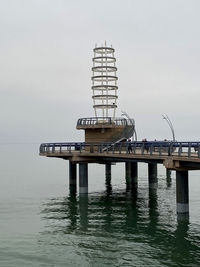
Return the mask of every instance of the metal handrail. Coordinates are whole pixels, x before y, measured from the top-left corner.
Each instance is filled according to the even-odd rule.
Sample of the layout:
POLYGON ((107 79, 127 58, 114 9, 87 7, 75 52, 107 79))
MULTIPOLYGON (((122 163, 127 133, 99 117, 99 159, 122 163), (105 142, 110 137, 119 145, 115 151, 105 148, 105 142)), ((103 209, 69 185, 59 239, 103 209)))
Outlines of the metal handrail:
POLYGON ((121 154, 123 152, 129 154, 136 154, 145 155, 143 154, 162 156, 171 156, 175 155, 180 157, 184 156, 189 158, 193 157, 200 158, 200 141, 194 142, 188 142, 156 141, 149 141, 147 142, 123 142, 114 144, 112 143, 89 143, 81 142, 59 143, 45 143, 41 144, 40 149, 40 153, 54 154, 57 153, 70 153, 74 152, 87 153, 94 153, 94 152, 102 154, 103 153, 121 154))
POLYGON ((103 124, 108 125, 112 125, 114 124, 118 126, 125 125, 133 125, 134 120, 132 119, 121 118, 117 118, 113 119, 112 117, 89 117, 87 118, 82 118, 78 119, 77 124, 77 126, 94 125, 103 124))

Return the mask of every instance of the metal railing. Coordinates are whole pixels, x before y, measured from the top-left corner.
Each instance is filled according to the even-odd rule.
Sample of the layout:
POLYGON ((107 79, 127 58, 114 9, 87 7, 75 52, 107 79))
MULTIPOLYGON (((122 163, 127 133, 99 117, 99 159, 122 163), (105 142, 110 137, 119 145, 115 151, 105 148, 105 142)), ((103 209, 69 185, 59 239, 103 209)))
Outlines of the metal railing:
POLYGON ((40 149, 40 154, 56 154, 54 153, 63 154, 75 152, 82 153, 98 153, 103 154, 101 153, 114 154, 123 154, 144 155, 171 156, 175 156, 193 158, 191 157, 200 158, 200 142, 170 142, 166 141, 162 142, 156 141, 151 141, 153 142, 147 141, 149 142, 123 142, 114 144, 110 143, 96 143, 98 144, 90 143, 79 142, 63 143, 45 143, 41 144, 40 149))
POLYGON ((112 117, 90 117, 88 118, 82 118, 78 119, 77 124, 77 126, 82 126, 91 125, 91 126, 100 124, 107 125, 118 125, 116 126, 126 125, 124 126, 128 125, 132 126, 134 124, 134 120, 132 119, 121 118, 117 118, 113 119, 112 117))

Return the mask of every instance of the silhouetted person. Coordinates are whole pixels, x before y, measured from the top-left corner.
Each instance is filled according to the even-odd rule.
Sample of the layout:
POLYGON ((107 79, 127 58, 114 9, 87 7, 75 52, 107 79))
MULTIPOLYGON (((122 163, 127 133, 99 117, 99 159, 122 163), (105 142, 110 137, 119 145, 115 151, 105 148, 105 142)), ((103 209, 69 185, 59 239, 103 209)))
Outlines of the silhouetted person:
POLYGON ((132 152, 131 141, 131 139, 128 139, 128 153, 132 152))

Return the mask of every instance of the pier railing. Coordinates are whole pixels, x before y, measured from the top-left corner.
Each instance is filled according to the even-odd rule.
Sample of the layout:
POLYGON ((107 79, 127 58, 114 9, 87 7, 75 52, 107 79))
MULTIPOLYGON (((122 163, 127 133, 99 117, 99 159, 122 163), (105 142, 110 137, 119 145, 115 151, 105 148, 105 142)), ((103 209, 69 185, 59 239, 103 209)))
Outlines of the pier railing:
POLYGON ((98 144, 92 143, 77 142, 65 143, 45 143, 41 144, 40 149, 40 154, 54 154, 56 153, 63 154, 75 152, 82 153, 100 153, 124 154, 145 155, 149 155, 170 156, 174 156, 185 157, 192 158, 190 157, 200 158, 200 142, 173 142, 163 141, 165 142, 151 141, 153 142, 147 141, 149 142, 126 142, 113 144, 111 143, 96 143, 98 144))

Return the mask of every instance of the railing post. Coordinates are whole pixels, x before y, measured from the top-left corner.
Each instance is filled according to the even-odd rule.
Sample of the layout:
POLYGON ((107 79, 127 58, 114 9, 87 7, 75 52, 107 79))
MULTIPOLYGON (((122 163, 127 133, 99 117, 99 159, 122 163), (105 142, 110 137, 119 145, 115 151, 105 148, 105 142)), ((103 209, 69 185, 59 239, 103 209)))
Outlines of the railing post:
POLYGON ((128 145, 129 145, 126 141, 126 154, 128 154, 128 145))
POLYGON ((112 154, 114 154, 114 149, 115 145, 113 145, 112 150, 112 154))
POLYGON ((154 149, 153 144, 151 144, 150 149, 150 155, 154 154, 153 153, 153 147, 154 149))
POLYGON ((172 145, 173 144, 169 143, 168 150, 168 156, 171 156, 172 152, 172 145))
POLYGON ((144 155, 144 144, 142 144, 141 149, 141 154, 144 155))
POLYGON ((103 151, 103 145, 101 143, 100 148, 100 153, 104 152, 103 151))
POLYGON ((106 145, 106 153, 108 153, 108 145, 106 145))
POLYGON ((101 146, 99 145, 97 145, 97 149, 98 153, 101 153, 101 146))
POLYGON ((188 156, 190 159, 191 155, 191 144, 189 144, 188 149, 188 156))
POLYGON ((120 142, 119 148, 119 152, 121 155, 122 148, 122 144, 120 142))
POLYGON ((178 155, 181 156, 182 152, 182 144, 181 143, 179 144, 178 155))
POLYGON ((90 153, 94 153, 94 146, 90 144, 90 153))
POLYGON ((162 154, 162 145, 160 143, 159 148, 159 156, 163 155, 162 154))
POLYGON ((133 149, 133 153, 136 154, 136 143, 134 143, 133 149))

